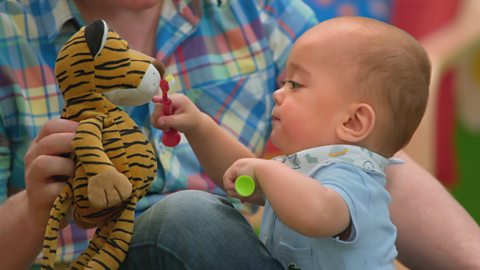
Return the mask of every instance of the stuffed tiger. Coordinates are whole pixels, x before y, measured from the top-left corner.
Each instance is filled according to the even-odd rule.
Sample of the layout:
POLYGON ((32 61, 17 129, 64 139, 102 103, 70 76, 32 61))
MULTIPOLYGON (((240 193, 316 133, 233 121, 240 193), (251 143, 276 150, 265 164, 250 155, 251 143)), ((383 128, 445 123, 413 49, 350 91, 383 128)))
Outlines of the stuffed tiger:
POLYGON ((140 53, 129 49, 128 44, 101 19, 87 26, 82 28, 66 42, 58 55, 55 70, 56 78, 65 101, 62 118, 78 121, 79 125, 73 141, 73 158, 76 166, 74 178, 68 182, 64 190, 59 194, 52 207, 44 239, 42 269, 53 269, 56 255, 57 239, 61 221, 72 211, 74 221, 83 228, 97 228, 88 248, 70 265, 70 269, 117 269, 125 258, 132 235, 134 214, 137 201, 146 193, 155 177, 156 163, 154 150, 141 131, 127 113, 115 105, 138 105, 148 102, 159 89, 160 80, 164 72, 163 65, 140 53))

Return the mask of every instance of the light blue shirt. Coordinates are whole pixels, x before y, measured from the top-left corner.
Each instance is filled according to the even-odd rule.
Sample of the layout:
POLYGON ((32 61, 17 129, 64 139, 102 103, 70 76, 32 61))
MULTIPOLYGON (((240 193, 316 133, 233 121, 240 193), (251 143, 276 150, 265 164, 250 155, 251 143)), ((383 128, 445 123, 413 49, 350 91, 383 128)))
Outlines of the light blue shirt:
POLYGON ((260 237, 274 257, 281 261, 285 269, 332 269, 336 270, 347 269, 359 270, 364 269, 394 269, 393 262, 397 255, 395 244, 396 236, 396 228, 390 220, 388 208, 390 201, 390 196, 385 188, 386 181, 384 169, 391 161, 379 155, 360 147, 348 145, 335 145, 319 147, 305 150, 292 155, 280 157, 275 159, 319 181, 325 186, 338 192, 345 201, 349 209, 352 225, 351 233, 348 239, 344 241, 334 237, 308 237, 297 232, 288 227, 277 217, 268 201, 265 206, 261 227, 260 237))

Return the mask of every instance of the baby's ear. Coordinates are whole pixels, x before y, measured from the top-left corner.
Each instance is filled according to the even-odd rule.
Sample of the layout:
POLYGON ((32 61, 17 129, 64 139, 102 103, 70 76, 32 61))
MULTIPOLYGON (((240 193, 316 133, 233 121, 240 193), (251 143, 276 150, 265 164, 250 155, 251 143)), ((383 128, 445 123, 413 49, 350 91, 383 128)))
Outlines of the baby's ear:
POLYGON ((371 105, 364 103, 359 103, 355 104, 352 104, 345 116, 344 120, 337 128, 336 132, 338 137, 342 140, 349 143, 355 143, 363 140, 370 134, 374 127, 376 118, 375 116, 375 112, 371 105))

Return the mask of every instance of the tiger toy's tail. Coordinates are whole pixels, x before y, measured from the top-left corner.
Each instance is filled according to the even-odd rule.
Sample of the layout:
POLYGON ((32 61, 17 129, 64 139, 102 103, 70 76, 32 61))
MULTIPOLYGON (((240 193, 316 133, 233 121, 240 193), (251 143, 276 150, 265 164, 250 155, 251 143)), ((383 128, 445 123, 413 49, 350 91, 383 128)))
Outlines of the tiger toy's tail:
POLYGON ((57 245, 57 240, 60 229, 61 222, 65 217, 71 207, 73 201, 72 199, 73 195, 72 186, 68 183, 63 190, 57 197, 50 212, 50 217, 47 224, 42 253, 43 253, 42 261, 41 265, 41 269, 53 270, 56 255, 57 245))

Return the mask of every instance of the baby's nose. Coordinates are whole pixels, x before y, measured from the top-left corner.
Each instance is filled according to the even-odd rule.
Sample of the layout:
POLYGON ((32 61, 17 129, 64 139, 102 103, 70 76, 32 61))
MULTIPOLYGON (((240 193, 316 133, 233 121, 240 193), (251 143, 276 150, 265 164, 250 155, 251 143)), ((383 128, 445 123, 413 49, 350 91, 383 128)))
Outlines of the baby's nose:
POLYGON ((280 89, 277 89, 273 94, 273 99, 275 104, 280 104, 283 98, 283 92, 280 87, 280 89))

